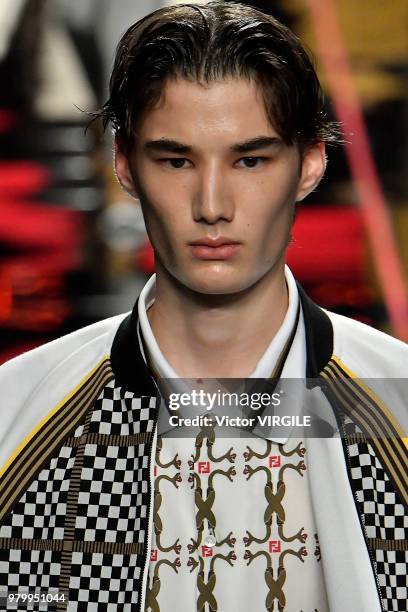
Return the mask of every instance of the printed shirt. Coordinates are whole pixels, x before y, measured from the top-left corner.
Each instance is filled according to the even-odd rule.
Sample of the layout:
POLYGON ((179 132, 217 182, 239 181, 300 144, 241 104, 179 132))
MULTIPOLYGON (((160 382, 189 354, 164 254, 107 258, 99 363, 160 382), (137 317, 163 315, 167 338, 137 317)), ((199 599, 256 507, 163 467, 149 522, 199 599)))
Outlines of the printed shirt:
MULTIPOLYGON (((328 612, 328 605, 318 537, 309 486, 307 453, 307 439, 266 439, 244 432, 233 438, 217 437, 213 428, 201 430, 195 439, 186 429, 186 437, 172 437, 167 433, 159 435, 155 462, 153 531, 150 535, 152 545, 145 610, 159 612, 186 612, 214 610, 225 612, 242 612, 278 609, 290 612, 328 612)), ((285 268, 289 297, 289 307, 281 327, 258 363, 250 378, 269 378, 292 334, 293 340, 283 367, 282 376, 287 378, 304 376, 306 359, 303 314, 298 317, 299 299, 296 284, 290 270, 285 268)), ((146 312, 154 301, 155 278, 151 277, 140 296, 139 311, 141 351, 147 350, 147 358, 158 376, 164 378, 178 378, 161 352, 152 332, 146 312)), ((160 411, 167 410, 163 401, 160 411)))

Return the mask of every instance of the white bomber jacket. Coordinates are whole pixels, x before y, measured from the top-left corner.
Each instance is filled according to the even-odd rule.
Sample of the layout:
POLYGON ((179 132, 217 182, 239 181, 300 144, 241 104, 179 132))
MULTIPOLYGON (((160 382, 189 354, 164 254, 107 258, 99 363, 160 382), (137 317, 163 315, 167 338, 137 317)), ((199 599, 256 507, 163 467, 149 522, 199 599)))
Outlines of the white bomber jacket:
MULTIPOLYGON (((75 332, 13 359, 0 367, 1 403, 0 434, 0 591, 32 590, 66 594, 53 604, 57 610, 105 610, 144 611, 152 524, 152 457, 155 453, 157 407, 161 397, 141 354, 137 337, 137 303, 132 313, 114 317, 75 332)), ((331 612, 375 612, 406 609, 408 541, 408 459, 403 427, 407 420, 407 406, 408 346, 363 324, 326 311, 314 304, 299 286, 306 331, 307 373, 311 388, 322 381, 321 409, 334 412, 342 437, 308 440, 308 457, 313 503, 331 612)))

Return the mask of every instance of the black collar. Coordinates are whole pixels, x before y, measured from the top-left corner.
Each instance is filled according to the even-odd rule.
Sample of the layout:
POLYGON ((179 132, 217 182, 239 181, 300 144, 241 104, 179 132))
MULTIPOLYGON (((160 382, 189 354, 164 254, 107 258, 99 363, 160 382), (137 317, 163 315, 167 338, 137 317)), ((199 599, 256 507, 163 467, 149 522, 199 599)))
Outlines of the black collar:
POLYGON ((132 392, 142 396, 157 396, 157 391, 153 379, 141 353, 137 331, 138 317, 138 299, 134 306, 132 313, 125 318, 119 327, 113 342, 111 352, 111 362, 117 386, 121 386, 132 392))
POLYGON ((316 304, 309 298, 299 283, 297 283, 298 290, 303 312, 305 327, 307 360, 306 367, 306 378, 317 378, 332 356, 333 352, 333 329, 331 321, 328 315, 316 304))
MULTIPOLYGON (((114 338, 111 351, 111 362, 117 385, 141 396, 156 396, 157 391, 150 372, 145 362, 140 349, 137 331, 138 317, 138 299, 131 314, 127 316, 121 324, 114 338)), ((303 312, 305 326, 307 359, 306 378, 317 378, 332 356, 333 350, 333 330, 331 322, 327 314, 308 297, 302 287, 297 284, 303 312)))

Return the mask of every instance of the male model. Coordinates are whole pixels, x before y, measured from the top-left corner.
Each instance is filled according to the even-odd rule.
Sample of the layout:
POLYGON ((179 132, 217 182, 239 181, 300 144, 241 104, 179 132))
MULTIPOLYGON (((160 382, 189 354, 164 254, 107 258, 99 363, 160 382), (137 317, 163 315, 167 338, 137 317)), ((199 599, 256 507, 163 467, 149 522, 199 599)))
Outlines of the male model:
POLYGON ((118 45, 109 98, 100 115, 115 128, 116 172, 121 185, 141 203, 148 233, 156 255, 156 273, 145 286, 131 313, 103 321, 16 358, 2 367, 0 540, 2 583, 11 592, 57 593, 60 598, 49 604, 57 609, 183 612, 205 611, 374 612, 406 609, 407 456, 399 416, 405 400, 398 392, 387 397, 369 387, 368 379, 406 378, 408 350, 405 344, 359 323, 319 309, 304 293, 284 263, 296 206, 319 182, 326 168, 325 145, 338 137, 324 113, 320 86, 310 60, 295 35, 272 18, 244 5, 212 2, 204 6, 187 5, 161 9, 130 27, 118 45), (331 414, 340 433, 328 439, 276 435, 273 430, 237 429, 234 438, 220 437, 210 421, 192 435, 187 426, 175 436, 178 420, 169 420, 170 404, 194 380, 265 379, 276 394, 281 387, 271 382, 290 378, 325 382, 324 390, 309 382, 306 395, 324 421, 331 414))

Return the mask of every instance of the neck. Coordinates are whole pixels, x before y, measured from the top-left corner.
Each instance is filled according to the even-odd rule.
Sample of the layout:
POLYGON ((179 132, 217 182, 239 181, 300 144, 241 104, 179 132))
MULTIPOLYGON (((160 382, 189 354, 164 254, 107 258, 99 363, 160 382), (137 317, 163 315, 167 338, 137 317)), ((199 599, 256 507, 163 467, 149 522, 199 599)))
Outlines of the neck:
POLYGON ((185 378, 244 378, 250 375, 282 324, 288 307, 288 294, 284 273, 283 261, 252 287, 238 294, 228 295, 204 295, 188 291, 157 265, 156 296, 154 304, 147 312, 152 330, 163 354, 178 376, 185 378))

